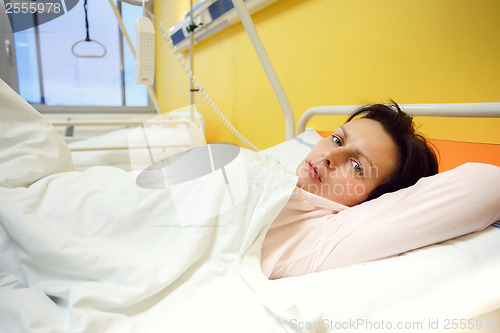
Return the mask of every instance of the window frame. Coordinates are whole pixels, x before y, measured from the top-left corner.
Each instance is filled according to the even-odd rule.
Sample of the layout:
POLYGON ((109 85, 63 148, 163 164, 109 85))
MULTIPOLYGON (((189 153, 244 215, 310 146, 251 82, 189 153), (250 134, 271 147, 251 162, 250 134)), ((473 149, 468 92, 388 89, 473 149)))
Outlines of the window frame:
MULTIPOLYGON (((150 89, 155 92, 156 85, 152 85, 148 89, 148 106, 128 106, 124 105, 120 106, 69 105, 51 105, 36 103, 30 103, 38 112, 49 114, 94 114, 117 113, 134 114, 142 113, 146 114, 155 112, 154 104, 151 98, 150 89)), ((0 61, 1 68, 0 73, 6 73, 7 77, 1 77, 19 94, 19 82, 15 44, 14 40, 15 36, 10 25, 10 19, 5 10, 5 3, 1 1, 2 6, 0 14, 0 20, 1 26, 7 28, 2 31, 0 41, 3 45, 8 39, 10 44, 9 56, 7 61, 0 61)), ((43 94, 43 73, 40 69, 41 58, 40 53, 38 27, 34 26, 37 45, 37 50, 36 55, 38 63, 39 83, 42 96, 43 94)), ((121 67, 123 68, 124 60, 124 47, 128 47, 128 44, 123 42, 125 37, 119 28, 118 21, 116 27, 119 33, 119 47, 121 67)), ((125 102, 125 82, 122 73, 122 101, 125 102)), ((121 1, 117 1, 117 7, 121 16, 122 10, 121 1)), ((112 19, 117 20, 114 15, 112 19)))

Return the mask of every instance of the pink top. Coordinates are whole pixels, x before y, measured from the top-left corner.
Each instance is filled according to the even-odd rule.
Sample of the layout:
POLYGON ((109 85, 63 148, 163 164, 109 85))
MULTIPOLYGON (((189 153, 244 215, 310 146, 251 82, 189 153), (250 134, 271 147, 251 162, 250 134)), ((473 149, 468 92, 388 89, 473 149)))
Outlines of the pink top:
POLYGON ((354 207, 347 207, 307 192, 299 188, 295 189, 287 204, 268 230, 262 249, 262 268, 265 275, 272 279, 305 274, 393 256, 418 248, 481 230, 500 219, 500 167, 476 163, 467 164, 450 171, 422 179, 412 187, 382 196, 354 207))

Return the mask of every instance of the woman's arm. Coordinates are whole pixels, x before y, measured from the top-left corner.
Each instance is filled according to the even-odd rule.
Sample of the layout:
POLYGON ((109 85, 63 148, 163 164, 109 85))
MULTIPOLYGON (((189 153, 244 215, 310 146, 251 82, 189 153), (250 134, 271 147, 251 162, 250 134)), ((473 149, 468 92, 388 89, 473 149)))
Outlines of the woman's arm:
POLYGON ((317 267, 317 271, 394 256, 414 249, 440 242, 483 229, 500 219, 500 168, 492 165, 473 163, 468 163, 452 170, 433 176, 422 179, 412 187, 384 195, 376 199, 348 209, 331 217, 332 227, 324 234, 323 243, 322 263, 317 267))

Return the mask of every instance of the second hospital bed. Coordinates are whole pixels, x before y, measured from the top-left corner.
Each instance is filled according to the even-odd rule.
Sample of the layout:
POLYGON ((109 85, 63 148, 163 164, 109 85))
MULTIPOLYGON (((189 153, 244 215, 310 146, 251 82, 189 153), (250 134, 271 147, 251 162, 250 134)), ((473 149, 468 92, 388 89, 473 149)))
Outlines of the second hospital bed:
POLYGON ((74 114, 70 115, 52 114, 47 117, 63 140, 71 150, 73 163, 75 170, 82 171, 93 166, 113 166, 128 171, 133 169, 133 161, 149 155, 148 150, 153 151, 157 159, 205 144, 203 115, 193 109, 192 116, 190 106, 159 115, 143 114, 109 114, 105 115, 93 114, 74 114))

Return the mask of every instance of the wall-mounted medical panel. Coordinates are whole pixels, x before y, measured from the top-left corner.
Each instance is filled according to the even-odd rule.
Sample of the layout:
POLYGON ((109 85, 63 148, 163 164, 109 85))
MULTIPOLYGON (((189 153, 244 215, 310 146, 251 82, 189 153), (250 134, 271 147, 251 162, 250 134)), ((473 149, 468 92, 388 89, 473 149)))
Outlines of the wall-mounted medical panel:
MULTIPOLYGON (((191 22, 191 11, 187 13, 182 21, 170 28, 169 34, 175 47, 180 51, 184 51, 189 47, 191 30, 192 31, 194 27, 194 44, 198 43, 210 37, 236 23, 240 20, 231 0, 202 0, 193 7, 193 17, 191 22)), ((250 14, 254 13, 278 0, 243 0, 250 14)))

